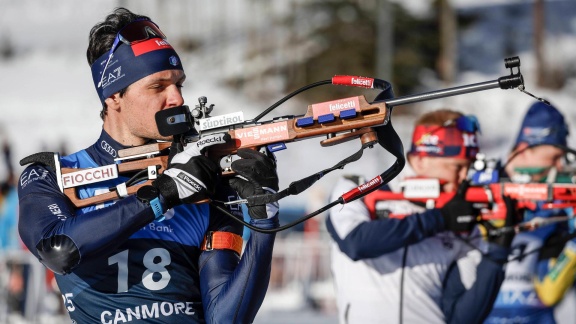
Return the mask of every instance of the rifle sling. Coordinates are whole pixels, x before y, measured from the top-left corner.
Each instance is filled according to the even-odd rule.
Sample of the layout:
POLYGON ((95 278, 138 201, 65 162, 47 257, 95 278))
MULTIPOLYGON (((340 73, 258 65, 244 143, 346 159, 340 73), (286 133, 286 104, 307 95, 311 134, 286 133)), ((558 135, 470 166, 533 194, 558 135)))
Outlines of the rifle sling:
POLYGON ((343 169, 345 165, 358 160, 362 157, 364 149, 373 146, 373 143, 364 143, 360 150, 331 167, 299 180, 293 182, 285 189, 276 193, 272 194, 257 195, 246 198, 248 206, 252 206, 263 205, 275 202, 290 195, 297 195, 303 192, 328 173, 338 169, 343 169))

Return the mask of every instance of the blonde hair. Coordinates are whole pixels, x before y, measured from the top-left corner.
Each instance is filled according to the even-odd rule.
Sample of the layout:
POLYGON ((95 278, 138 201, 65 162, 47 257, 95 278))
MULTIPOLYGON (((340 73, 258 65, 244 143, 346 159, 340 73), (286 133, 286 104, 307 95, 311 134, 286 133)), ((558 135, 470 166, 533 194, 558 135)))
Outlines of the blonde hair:
POLYGON ((440 126, 444 125, 447 121, 454 120, 464 115, 457 111, 452 110, 448 109, 440 109, 435 111, 429 112, 422 115, 418 118, 414 124, 414 126, 423 125, 440 125, 440 126))

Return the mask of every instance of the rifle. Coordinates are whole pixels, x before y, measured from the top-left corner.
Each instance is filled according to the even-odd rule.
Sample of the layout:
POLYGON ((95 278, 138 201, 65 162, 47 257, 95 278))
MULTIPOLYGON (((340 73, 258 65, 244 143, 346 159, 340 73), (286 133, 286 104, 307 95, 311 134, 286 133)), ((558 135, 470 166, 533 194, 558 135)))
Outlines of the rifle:
MULTIPOLYGON (((222 134, 230 137, 227 143, 209 147, 208 155, 218 161, 233 156, 239 148, 262 149, 273 152, 286 148, 286 143, 326 136, 319 144, 324 147, 335 145, 359 138, 362 145, 360 151, 332 167, 290 184, 288 188, 272 195, 250 197, 241 201, 250 205, 276 201, 286 196, 301 193, 326 174, 360 158, 364 149, 379 144, 397 159, 392 166, 379 175, 342 196, 336 201, 303 218, 300 222, 338 204, 344 204, 362 197, 375 190, 395 177, 403 168, 405 164, 402 142, 392 126, 391 115, 393 107, 413 103, 497 88, 504 89, 516 88, 525 93, 519 57, 505 58, 505 66, 511 74, 494 80, 419 94, 393 98, 392 87, 387 81, 375 78, 352 76, 338 76, 303 87, 281 99, 252 120, 245 120, 242 112, 212 117, 213 104, 208 106, 206 97, 199 97, 199 104, 193 109, 183 106, 162 110, 155 115, 160 134, 164 136, 174 135, 174 143, 162 142, 120 151, 116 164, 92 169, 74 169, 60 168, 59 154, 50 152, 38 153, 20 160, 21 166, 38 161, 55 169, 60 188, 77 208, 84 207, 127 196, 136 192, 139 187, 149 184, 167 168, 169 147, 174 144, 180 147, 201 141, 204 136, 212 134, 222 134), (382 91, 373 102, 368 102, 363 95, 309 105, 306 114, 297 116, 284 116, 261 122, 262 117, 298 93, 322 85, 330 84, 376 89, 382 91), (122 174, 138 172, 144 176, 132 179, 114 188, 111 192, 84 199, 77 197, 75 190, 77 186, 115 178, 122 174)), ((231 175, 230 169, 224 169, 224 174, 231 175)))
MULTIPOLYGON (((576 206, 576 170, 567 168, 560 172, 554 168, 550 168, 547 175, 538 182, 531 177, 535 174, 542 174, 546 168, 515 168, 515 176, 510 179, 500 179, 500 170, 504 169, 497 160, 486 161, 483 154, 478 154, 474 163, 472 163, 473 170, 469 175, 470 186, 466 191, 465 200, 474 204, 480 210, 479 223, 495 220, 505 220, 507 211, 504 196, 510 197, 515 202, 514 209, 519 210, 563 210, 558 214, 565 214, 545 218, 537 217, 520 223, 515 226, 497 228, 489 230, 495 234, 513 230, 517 232, 534 230, 540 227, 572 220, 576 206), (566 209, 571 210, 567 212, 569 216, 565 216, 566 209)), ((385 209, 379 209, 377 204, 381 201, 390 201, 405 200, 424 205, 427 209, 436 208, 441 208, 455 196, 456 192, 442 192, 443 182, 438 179, 417 177, 406 179, 400 183, 401 192, 381 191, 375 191, 364 198, 372 219, 385 217, 394 218, 403 218, 409 214, 391 214, 385 209)), ((566 152, 573 154, 575 150, 564 146, 557 146, 566 152)), ((539 146, 545 144, 537 144, 529 147, 539 146)), ((505 165, 515 157, 513 155, 505 165)))
MULTIPOLYGON (((560 183, 525 183, 500 182, 474 186, 470 186, 466 192, 465 200, 487 209, 482 215, 482 220, 505 220, 506 212, 503 196, 508 196, 517 202, 517 209, 535 209, 538 202, 543 202, 542 209, 560 209, 576 207, 576 184, 560 183)), ((405 200, 422 204, 429 208, 441 208, 454 197, 455 192, 441 192, 439 179, 415 178, 405 180, 399 185, 403 188, 401 192, 382 191, 376 191, 365 197, 368 206, 375 206, 377 201, 390 201, 405 200)), ((395 214, 389 217, 400 218, 407 215, 395 214)), ((376 211, 373 207, 370 211, 372 215, 376 216, 376 211)))

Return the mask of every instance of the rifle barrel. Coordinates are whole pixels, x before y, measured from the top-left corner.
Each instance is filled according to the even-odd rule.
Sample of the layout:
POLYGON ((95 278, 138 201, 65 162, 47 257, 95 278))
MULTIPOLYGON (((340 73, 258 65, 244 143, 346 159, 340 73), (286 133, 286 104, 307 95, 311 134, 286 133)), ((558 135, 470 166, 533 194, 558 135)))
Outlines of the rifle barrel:
POLYGON ((434 91, 413 95, 404 96, 392 99, 386 100, 376 101, 372 103, 377 103, 384 102, 391 107, 408 104, 425 101, 468 93, 481 91, 496 88, 500 88, 499 80, 492 80, 494 81, 489 81, 478 83, 462 86, 450 88, 434 91))

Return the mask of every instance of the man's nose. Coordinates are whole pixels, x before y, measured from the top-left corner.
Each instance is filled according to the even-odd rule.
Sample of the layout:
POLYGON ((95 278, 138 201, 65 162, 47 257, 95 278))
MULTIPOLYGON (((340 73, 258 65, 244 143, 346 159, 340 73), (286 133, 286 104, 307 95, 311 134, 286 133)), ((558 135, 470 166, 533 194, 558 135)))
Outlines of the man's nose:
POLYGON ((180 88, 175 85, 171 85, 168 90, 167 101, 167 106, 170 107, 174 107, 181 106, 184 104, 184 100, 181 93, 180 88))

